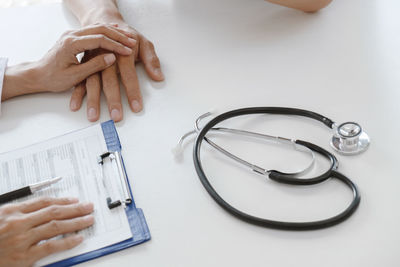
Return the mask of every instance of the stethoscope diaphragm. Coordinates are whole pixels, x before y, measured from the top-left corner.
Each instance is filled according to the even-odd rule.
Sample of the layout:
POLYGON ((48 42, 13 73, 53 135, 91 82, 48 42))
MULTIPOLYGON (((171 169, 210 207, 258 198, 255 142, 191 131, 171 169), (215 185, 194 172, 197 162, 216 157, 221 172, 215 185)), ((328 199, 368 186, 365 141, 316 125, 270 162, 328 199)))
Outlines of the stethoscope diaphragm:
POLYGON ((364 132, 362 128, 358 123, 352 122, 346 122, 337 126, 331 140, 331 144, 332 148, 336 150, 339 153, 345 155, 353 155, 361 153, 367 149, 370 143, 370 139, 368 135, 364 132))

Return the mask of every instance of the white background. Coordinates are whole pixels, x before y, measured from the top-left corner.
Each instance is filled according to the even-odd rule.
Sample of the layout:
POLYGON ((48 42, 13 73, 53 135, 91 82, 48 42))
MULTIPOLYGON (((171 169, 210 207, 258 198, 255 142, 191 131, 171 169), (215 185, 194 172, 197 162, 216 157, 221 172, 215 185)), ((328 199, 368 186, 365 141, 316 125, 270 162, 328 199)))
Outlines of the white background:
POLYGON ((37 4, 50 3, 61 2, 61 0, 2 0, 0 3, 0 8, 6 8, 20 6, 25 6, 37 4))
MULTIPOLYGON (((144 244, 86 263, 81 266, 252 266, 398 266, 400 262, 399 250, 400 230, 398 163, 400 159, 398 149, 400 82, 400 36, 399 4, 396 0, 335 1, 325 9, 315 14, 308 14, 273 5, 260 0, 164 0, 120 1, 120 6, 125 19, 154 42, 166 77, 165 83, 154 83, 147 77, 143 68, 138 67, 145 108, 141 114, 132 114, 124 101, 125 119, 117 125, 137 206, 143 208, 153 239, 144 244), (358 184, 362 194, 361 206, 351 218, 338 226, 318 231, 297 232, 270 230, 244 223, 232 217, 213 202, 198 180, 191 159, 191 145, 185 145, 184 160, 176 163, 170 151, 182 134, 192 129, 195 117, 215 107, 219 112, 246 106, 293 106, 316 111, 338 122, 358 121, 371 137, 372 142, 368 152, 352 157, 338 156, 341 171, 358 184)), ((251 213, 270 218, 300 220, 323 218, 343 209, 351 198, 348 190, 334 181, 306 188, 278 185, 236 167, 204 146, 204 164, 213 184, 229 202, 251 213)), ((3 103, 0 124, 0 152, 7 151, 87 126, 85 106, 78 112, 72 114, 68 109, 70 92, 60 94, 45 94, 20 97, 3 103)), ((0 10, 0 56, 8 56, 10 64, 39 59, 54 43, 64 31, 78 24, 61 4, 0 10)), ((312 141, 329 150, 330 133, 327 128, 309 120, 281 117, 260 116, 235 124, 268 133, 312 141)), ((274 147, 237 144, 225 140, 226 144, 267 166, 275 162, 280 167, 295 166, 283 152, 274 147), (245 148, 255 148, 253 153, 245 148)), ((109 120, 106 103, 103 98, 101 120, 109 120)))

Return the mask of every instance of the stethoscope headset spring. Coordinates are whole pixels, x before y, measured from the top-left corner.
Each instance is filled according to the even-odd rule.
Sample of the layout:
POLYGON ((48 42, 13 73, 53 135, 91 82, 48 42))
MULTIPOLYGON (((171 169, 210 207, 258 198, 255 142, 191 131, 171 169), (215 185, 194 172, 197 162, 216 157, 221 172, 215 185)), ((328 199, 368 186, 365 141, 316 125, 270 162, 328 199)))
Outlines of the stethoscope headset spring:
POLYGON ((219 115, 212 119, 201 128, 198 133, 194 143, 193 154, 193 160, 195 169, 202 184, 211 197, 216 201, 216 203, 229 213, 238 218, 248 223, 264 227, 283 230, 314 230, 332 226, 344 221, 354 213, 359 205, 360 201, 360 194, 356 184, 351 181, 348 177, 336 171, 338 165, 336 157, 331 153, 321 147, 306 141, 298 140, 293 140, 297 144, 303 146, 323 156, 331 162, 329 169, 325 172, 317 177, 305 178, 297 178, 290 174, 272 170, 268 174, 270 179, 280 183, 296 185, 310 185, 320 183, 331 178, 336 178, 350 188, 353 194, 352 200, 349 206, 344 210, 335 216, 325 219, 314 221, 298 222, 280 221, 257 217, 246 213, 234 207, 227 202, 219 195, 211 184, 204 171, 200 158, 201 144, 209 139, 205 135, 218 124, 228 119, 240 116, 254 114, 273 114, 301 116, 311 118, 321 122, 331 129, 335 126, 333 121, 317 113, 301 109, 281 107, 251 107, 233 110, 219 115))

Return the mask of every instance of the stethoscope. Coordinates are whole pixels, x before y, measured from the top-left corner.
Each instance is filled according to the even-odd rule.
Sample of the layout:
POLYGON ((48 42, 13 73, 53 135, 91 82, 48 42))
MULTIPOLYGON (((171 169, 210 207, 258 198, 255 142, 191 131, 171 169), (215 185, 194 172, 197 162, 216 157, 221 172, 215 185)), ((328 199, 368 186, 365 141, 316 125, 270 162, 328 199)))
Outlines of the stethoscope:
POLYGON ((174 153, 180 153, 184 141, 189 135, 197 134, 194 144, 193 153, 193 160, 195 168, 201 182, 209 194, 220 206, 231 214, 240 219, 249 223, 265 227, 286 230, 312 230, 319 229, 335 225, 343 221, 353 214, 359 205, 360 201, 360 194, 356 184, 344 175, 337 171, 338 166, 338 162, 335 156, 323 148, 309 142, 301 140, 291 139, 237 129, 221 127, 214 127, 218 124, 234 117, 253 114, 272 114, 293 115, 307 117, 321 122, 334 131, 331 141, 331 146, 338 152, 345 155, 351 155, 360 153, 366 150, 370 142, 369 138, 360 125, 354 122, 346 122, 338 125, 330 119, 312 111, 294 108, 278 107, 252 107, 239 109, 223 113, 213 118, 200 129, 199 122, 212 114, 208 112, 202 115, 195 121, 195 130, 189 132, 182 136, 174 153), (332 217, 318 221, 296 222, 279 221, 262 218, 250 215, 234 207, 228 203, 218 194, 209 181, 204 171, 200 158, 201 146, 204 140, 221 153, 257 173, 267 176, 272 180, 280 183, 296 185, 310 185, 320 183, 330 178, 336 178, 342 182, 350 188, 353 194, 353 198, 349 206, 342 212, 332 217), (215 132, 235 134, 256 138, 260 138, 275 141, 280 144, 293 146, 296 149, 309 153, 311 157, 310 163, 304 168, 295 172, 285 172, 277 170, 266 169, 251 163, 235 155, 216 143, 206 136, 210 131, 215 132), (315 177, 298 177, 309 171, 313 165, 315 158, 314 153, 318 153, 330 162, 330 167, 323 173, 315 177))

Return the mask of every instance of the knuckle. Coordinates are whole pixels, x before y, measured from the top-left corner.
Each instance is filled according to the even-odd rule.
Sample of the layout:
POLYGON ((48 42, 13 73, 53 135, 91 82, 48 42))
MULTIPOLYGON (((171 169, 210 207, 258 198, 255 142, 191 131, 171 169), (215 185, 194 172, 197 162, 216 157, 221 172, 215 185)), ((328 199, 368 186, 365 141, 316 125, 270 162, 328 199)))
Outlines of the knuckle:
POLYGON ((119 81, 118 79, 117 72, 118 68, 116 63, 115 63, 109 67, 102 72, 102 79, 103 87, 106 86, 111 86, 115 88, 119 85, 119 81))
POLYGON ((137 42, 130 48, 134 51, 138 51, 139 49, 139 42, 137 42))
POLYGON ((135 31, 133 31, 129 29, 127 30, 131 35, 132 33, 132 38, 138 41, 141 40, 141 36, 135 31))
POLYGON ((103 46, 106 41, 106 37, 102 34, 97 34, 93 36, 94 39, 92 40, 95 40, 98 44, 99 45, 101 46, 102 44, 103 46))
POLYGON ((65 48, 65 46, 70 46, 74 44, 76 39, 75 38, 71 36, 68 36, 64 38, 62 44, 65 48))
POLYGON ((14 230, 22 228, 26 223, 27 220, 25 216, 13 215, 15 216, 9 216, 3 220, 2 224, 0 228, 0 232, 7 232, 14 231, 14 230))
POLYGON ((50 254, 56 251, 57 249, 56 243, 51 241, 49 241, 45 242, 42 246, 43 246, 43 250, 48 254, 50 254))
POLYGON ((8 233, 12 231, 14 226, 12 222, 10 220, 6 219, 2 221, 0 228, 0 234, 3 234, 8 233))
POLYGON ((13 204, 9 204, 4 206, 1 208, 1 213, 5 215, 11 214, 11 213, 15 212, 15 205, 13 204))
POLYGON ((86 90, 84 86, 82 85, 84 84, 80 84, 76 86, 75 87, 73 92, 75 97, 80 96, 86 92, 86 90))
POLYGON ((53 220, 49 222, 49 227, 53 233, 56 232, 54 233, 59 233, 62 229, 62 228, 59 221, 55 220, 53 220))
POLYGON ((160 62, 158 57, 154 55, 150 57, 150 62, 153 66, 157 66, 160 65, 160 62))
POLYGON ((64 43, 68 44, 73 42, 74 41, 74 37, 70 36, 69 36, 65 38, 64 39, 64 43))
POLYGON ((70 249, 76 246, 77 246, 77 241, 71 238, 64 238, 63 240, 63 244, 62 244, 65 249, 70 249))
POLYGON ((27 217, 25 216, 19 215, 21 216, 13 216, 12 220, 11 220, 13 225, 16 227, 18 227, 22 225, 25 225, 27 220, 27 217))
POLYGON ((31 202, 26 203, 28 202, 24 202, 17 204, 19 205, 19 209, 22 210, 26 210, 31 204, 31 202))
POLYGON ((104 32, 108 30, 108 26, 104 25, 106 24, 101 24, 99 25, 98 26, 98 30, 102 32, 104 32))
POLYGON ((59 218, 62 214, 61 208, 57 205, 54 205, 50 207, 48 212, 50 217, 53 218, 59 218))
POLYGON ((46 206, 51 205, 51 204, 53 201, 53 199, 49 197, 43 197, 39 199, 38 200, 38 204, 42 206, 46 206))
POLYGON ((97 89, 97 86, 99 90, 100 88, 100 83, 99 79, 97 75, 93 75, 88 78, 87 78, 86 82, 86 86, 88 90, 92 90, 93 88, 97 89))

